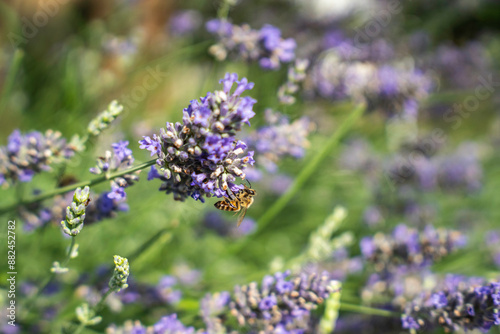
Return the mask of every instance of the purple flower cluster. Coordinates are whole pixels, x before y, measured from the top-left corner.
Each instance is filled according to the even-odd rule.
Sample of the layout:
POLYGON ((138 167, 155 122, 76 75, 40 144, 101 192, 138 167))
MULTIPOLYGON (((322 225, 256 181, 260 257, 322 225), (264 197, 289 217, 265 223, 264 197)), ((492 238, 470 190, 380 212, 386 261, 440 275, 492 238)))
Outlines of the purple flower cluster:
MULTIPOLYGON (((128 168, 133 164, 134 158, 131 151, 128 147, 129 141, 120 141, 120 142, 112 144, 113 152, 107 150, 104 157, 99 157, 97 161, 97 166, 90 168, 90 172, 97 175, 108 175, 109 173, 128 168)), ((132 185, 140 178, 135 174, 126 174, 111 181, 111 191, 106 195, 111 199, 119 201, 126 198, 125 188, 132 185)))
POLYGON ((23 222, 23 228, 25 232, 30 232, 43 226, 51 222, 55 222, 59 223, 63 219, 64 215, 65 206, 71 202, 72 193, 68 193, 66 197, 66 201, 59 203, 62 205, 58 207, 58 218, 54 219, 53 213, 50 207, 42 207, 37 205, 35 208, 28 209, 24 207, 19 208, 18 212, 23 222))
POLYGON ((405 117, 416 118, 420 102, 428 96, 432 87, 432 82, 428 75, 418 69, 396 61, 389 61, 392 48, 379 40, 365 45, 358 45, 353 40, 346 38, 339 34, 335 34, 335 38, 328 44, 329 48, 313 66, 309 88, 324 98, 338 100, 346 98, 366 103, 369 110, 380 110, 389 116, 400 115, 405 117))
POLYGON ((175 277, 168 275, 164 275, 160 280, 156 287, 156 291, 161 300, 169 304, 175 304, 179 302, 182 295, 182 291, 174 289, 174 286, 177 285, 177 280, 175 277))
POLYGON ((169 30, 171 34, 175 36, 180 37, 188 35, 200 27, 202 22, 202 14, 195 10, 184 10, 175 13, 171 18, 169 24, 169 30))
POLYGON ((405 152, 393 159, 387 169, 390 178, 397 184, 412 183, 416 183, 423 191, 431 191, 435 190, 439 187, 444 190, 453 190, 462 189, 466 191, 473 192, 481 188, 482 168, 478 155, 478 147, 472 143, 463 143, 455 152, 445 155, 427 156, 419 151, 413 151, 405 152))
POLYGON ((476 144, 467 142, 463 143, 455 150, 451 152, 439 152, 442 142, 430 137, 422 137, 420 139, 402 144, 398 153, 386 155, 375 152, 366 141, 358 139, 349 143, 342 152, 339 161, 339 167, 362 174, 373 193, 373 201, 366 210, 365 221, 371 226, 392 214, 403 215, 406 221, 425 224, 434 219, 437 210, 435 203, 428 203, 422 202, 424 193, 430 193, 440 190, 453 193, 474 193, 481 189, 482 183, 483 170, 480 159, 480 147, 476 144), (391 189, 387 189, 388 179, 391 189), (393 196, 395 190, 398 196, 393 196))
POLYGON ((231 296, 229 292, 225 291, 221 292, 217 292, 212 294, 207 294, 200 302, 200 307, 201 315, 206 326, 208 333, 222 333, 226 332, 226 330, 223 316, 227 310, 227 306, 231 300, 231 296))
POLYGON ((441 229, 436 229, 429 225, 421 232, 400 223, 393 231, 392 235, 388 235, 379 233, 372 237, 365 237, 360 242, 360 246, 362 254, 366 261, 373 265, 373 269, 377 272, 384 273, 393 273, 402 269, 419 269, 430 265, 434 262, 454 251, 465 246, 465 236, 461 233, 457 231, 441 229))
MULTIPOLYGON (((288 156, 298 159, 304 157, 305 149, 309 144, 307 137, 312 128, 312 124, 307 117, 303 117, 292 122, 291 123, 288 117, 277 112, 267 109, 265 113, 265 118, 267 125, 260 128, 255 132, 245 138, 245 142, 247 142, 249 147, 256 152, 256 160, 268 173, 276 173, 278 170, 277 163, 288 156)), ((249 172, 249 179, 257 180, 261 177, 257 170, 252 170, 252 173, 249 172)))
POLYGON ((295 63, 289 67, 287 75, 287 80, 278 90, 278 97, 281 103, 286 105, 290 105, 295 103, 296 99, 293 95, 299 91, 299 86, 306 78, 306 71, 309 65, 309 60, 305 59, 296 59, 295 63))
POLYGON ((253 106, 257 101, 249 97, 241 97, 242 92, 253 88, 253 83, 249 83, 246 78, 239 80, 237 74, 227 74, 220 82, 223 86, 223 90, 208 94, 199 100, 192 100, 189 106, 183 110, 183 123, 173 123, 167 122, 166 127, 161 129, 159 135, 155 134, 151 137, 145 136, 143 140, 139 141, 141 149, 149 150, 152 156, 157 155, 157 168, 152 167, 148 175, 148 180, 156 178, 164 181, 160 189, 173 194, 175 199, 183 201, 188 196, 204 201, 204 197, 217 196, 215 197, 229 196, 227 190, 236 193, 243 187, 235 184, 236 178, 245 179, 244 169, 249 165, 254 165, 253 151, 245 153, 247 146, 243 141, 237 140, 236 132, 240 130, 244 124, 250 125, 249 121, 254 115, 253 106), (231 89, 236 82, 236 89, 231 89))
POLYGON ((312 315, 311 311, 324 301, 333 291, 328 275, 311 275, 301 274, 300 276, 288 279, 289 273, 278 273, 273 276, 264 277, 261 286, 254 282, 243 286, 236 286, 232 298, 227 294, 207 295, 202 302, 202 314, 204 318, 209 332, 215 332, 223 325, 229 326, 224 323, 228 316, 235 318, 239 326, 245 326, 246 333, 310 333, 314 332, 310 325, 312 315))
POLYGON ((405 304, 418 296, 426 290, 428 285, 437 281, 437 279, 433 273, 426 268, 419 270, 408 271, 406 268, 397 268, 394 272, 388 273, 372 273, 368 278, 362 290, 361 295, 363 301, 372 305, 377 305, 377 307, 390 307, 394 309, 400 310, 404 309, 405 304))
POLYGON ((133 322, 128 320, 122 327, 118 327, 114 325, 108 327, 106 333, 111 334, 195 334, 195 331, 193 327, 185 327, 177 318, 177 314, 171 314, 171 315, 162 317, 159 321, 152 326, 144 326, 138 321, 133 322))
POLYGON ((456 290, 472 284, 478 285, 485 284, 485 279, 478 277, 467 277, 459 275, 448 274, 444 276, 434 273, 427 268, 413 271, 399 270, 393 273, 389 276, 378 273, 372 274, 369 278, 362 292, 362 298, 364 302, 374 303, 382 301, 386 302, 390 301, 390 307, 399 310, 404 310, 407 304, 415 300, 420 300, 423 298, 429 298, 433 291, 452 290, 456 290))
POLYGON ((285 39, 281 38, 281 31, 277 28, 268 24, 264 25, 260 30, 255 30, 245 24, 241 26, 234 25, 224 20, 215 19, 207 22, 206 27, 209 32, 217 36, 219 42, 210 48, 210 52, 219 60, 225 60, 231 53, 246 61, 258 61, 260 66, 265 69, 272 70, 280 69, 280 63, 287 63, 295 60, 295 52, 296 44, 295 40, 291 38, 285 39))
POLYGON ((201 281, 202 272, 198 269, 194 269, 184 262, 181 262, 174 265, 173 270, 173 274, 178 281, 180 285, 187 287, 191 287, 198 285, 201 281))
POLYGON ((449 254, 465 246, 465 238, 460 232, 451 230, 437 229, 429 225, 421 232, 403 225, 398 225, 390 236, 378 233, 373 237, 363 238, 360 243, 361 252, 366 262, 370 264, 367 268, 372 271, 361 292, 363 301, 381 307, 402 310, 407 302, 412 300, 428 290, 431 285, 435 286, 441 280, 430 271, 430 266, 449 254))
POLYGON ((440 46, 430 54, 424 54, 420 59, 424 66, 435 72, 435 73, 441 80, 440 85, 449 89, 470 89, 475 88, 478 84, 477 78, 489 74, 493 71, 493 67, 484 44, 478 41, 468 43, 463 46, 459 47, 452 45, 445 44, 440 46))
POLYGON ((341 168, 360 173, 366 178, 369 183, 373 184, 378 181, 378 179, 382 170, 382 163, 380 157, 377 155, 366 141, 362 139, 356 139, 349 142, 341 153, 339 160, 339 164, 341 168))
POLYGON ((97 196, 96 196, 95 200, 91 203, 87 209, 87 224, 100 221, 106 218, 114 218, 117 214, 117 212, 125 212, 129 210, 128 204, 122 199, 118 200, 113 198, 109 196, 109 192, 104 192, 97 196))
POLYGON ((488 284, 461 284, 449 287, 440 291, 438 290, 431 294, 416 299, 407 305, 401 319, 403 328, 411 330, 427 329, 435 327, 442 327, 446 332, 465 331, 477 329, 484 331, 488 331, 494 325, 500 325, 500 283, 496 282, 492 282, 488 284))
POLYGON ((62 137, 60 132, 48 130, 44 134, 36 131, 33 131, 23 135, 19 130, 14 130, 9 137, 7 145, 0 147, 0 185, 7 183, 13 183, 17 181, 24 182, 30 182, 35 174, 44 171, 49 171, 52 163, 59 163, 72 157, 76 151, 81 150, 76 137, 69 143, 62 137))

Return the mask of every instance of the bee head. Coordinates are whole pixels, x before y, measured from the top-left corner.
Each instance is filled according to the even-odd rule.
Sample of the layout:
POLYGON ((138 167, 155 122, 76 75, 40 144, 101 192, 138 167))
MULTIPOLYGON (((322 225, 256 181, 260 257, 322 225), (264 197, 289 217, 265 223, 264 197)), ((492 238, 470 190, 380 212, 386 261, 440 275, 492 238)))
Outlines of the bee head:
POLYGON ((246 188, 247 193, 252 196, 255 196, 256 195, 256 191, 255 190, 250 188, 246 188))

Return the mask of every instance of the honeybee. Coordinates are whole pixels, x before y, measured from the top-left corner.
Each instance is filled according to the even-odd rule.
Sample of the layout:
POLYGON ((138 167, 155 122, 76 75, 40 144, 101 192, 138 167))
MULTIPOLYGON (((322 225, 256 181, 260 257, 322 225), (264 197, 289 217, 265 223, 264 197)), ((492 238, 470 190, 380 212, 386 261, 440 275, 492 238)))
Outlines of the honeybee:
POLYGON ((245 216, 247 209, 253 204, 254 198, 253 198, 256 194, 255 190, 243 185, 244 189, 239 190, 235 197, 233 194, 234 200, 228 197, 224 197, 224 200, 216 202, 214 205, 217 209, 227 211, 235 212, 239 212, 237 223, 237 227, 239 227, 245 216))

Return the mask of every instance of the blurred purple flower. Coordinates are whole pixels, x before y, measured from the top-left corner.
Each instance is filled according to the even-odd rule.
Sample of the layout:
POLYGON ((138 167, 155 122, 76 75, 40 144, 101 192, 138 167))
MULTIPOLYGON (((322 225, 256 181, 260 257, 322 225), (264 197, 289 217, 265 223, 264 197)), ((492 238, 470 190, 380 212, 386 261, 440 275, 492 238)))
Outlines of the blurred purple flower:
POLYGON ((235 286, 233 298, 220 303, 217 309, 208 302, 215 300, 208 294, 202 303, 205 307, 202 313, 208 330, 219 329, 224 325, 228 316, 235 318, 239 326, 251 331, 257 331, 264 328, 269 332, 281 332, 285 329, 293 333, 309 330, 314 331, 310 328, 313 315, 311 311, 333 292, 327 275, 310 275, 302 274, 297 277, 288 279, 289 273, 276 273, 275 275, 264 277, 261 286, 254 282, 244 286, 235 286))
POLYGON ((277 28, 269 24, 265 25, 259 30, 253 30, 247 25, 240 26, 231 24, 223 20, 215 19, 207 22, 206 27, 208 32, 216 35, 218 42, 210 48, 210 52, 219 60, 223 60, 227 58, 229 54, 233 55, 247 61, 257 61, 263 69, 276 70, 280 68, 281 63, 287 63, 295 60, 295 55, 296 41, 290 38, 284 40, 281 36, 281 31, 277 28))
POLYGON ((174 13, 170 20, 169 25, 169 29, 172 35, 180 37, 185 36, 191 33, 196 30, 201 26, 202 22, 202 18, 201 14, 197 11, 193 10, 185 10, 174 13))
POLYGON ((427 267, 438 260, 457 249, 465 247, 465 237, 460 232, 451 230, 437 229, 428 224, 422 232, 420 232, 401 224, 394 228, 392 235, 386 235, 379 233, 372 237, 366 237, 361 240, 360 245, 361 251, 366 261, 372 264, 374 269, 378 272, 387 273, 393 273, 399 270, 416 269, 427 267))
POLYGON ((159 282, 156 286, 156 290, 160 299, 169 304, 175 304, 179 302, 182 296, 181 290, 175 290, 173 287, 177 284, 177 280, 174 276, 166 275, 161 278, 159 282))
POLYGON ((78 138, 76 137, 69 143, 62 137, 60 132, 48 130, 44 133, 33 131, 23 135, 19 130, 14 130, 8 138, 8 142, 6 146, 0 147, 0 185, 6 183, 15 183, 16 181, 25 182, 30 182, 35 174, 43 171, 47 171, 51 170, 50 165, 60 163, 72 157, 80 148, 78 144, 78 138))
POLYGON ((111 191, 107 194, 108 198, 116 200, 120 200, 125 199, 126 195, 126 194, 123 187, 118 186, 117 184, 113 183, 111 189, 111 191))
POLYGON ((417 68, 410 67, 394 58, 393 46, 383 40, 379 39, 363 44, 357 43, 338 32, 332 31, 327 36, 327 49, 311 68, 311 80, 308 86, 310 93, 329 99, 337 100, 348 99, 358 102, 366 103, 369 111, 379 110, 389 117, 398 116, 416 118, 419 103, 428 96, 433 87, 431 77, 417 68))
POLYGON ((406 305, 404 314, 402 318, 403 322, 403 328, 410 329, 420 329, 424 327, 427 329, 442 327, 445 331, 450 332, 462 330, 469 331, 476 329, 483 331, 488 331, 493 325, 500 325, 500 283, 494 282, 484 285, 465 282, 462 281, 458 288, 450 290, 437 291, 429 297, 425 297, 417 298, 406 305))
POLYGON ((375 206, 370 206, 365 209, 365 210, 363 214, 363 219, 366 224, 370 226, 372 226, 380 224, 384 219, 381 212, 379 207, 375 206))

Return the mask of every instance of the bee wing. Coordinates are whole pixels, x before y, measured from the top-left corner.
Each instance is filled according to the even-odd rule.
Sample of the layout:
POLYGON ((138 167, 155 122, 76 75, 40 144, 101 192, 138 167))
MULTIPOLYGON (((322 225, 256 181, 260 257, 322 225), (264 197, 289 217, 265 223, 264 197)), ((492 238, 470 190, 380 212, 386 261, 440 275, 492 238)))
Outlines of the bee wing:
POLYGON ((247 209, 246 205, 245 207, 242 207, 238 216, 237 225, 238 228, 241 224, 245 216, 247 209))
POLYGON ((233 201, 237 199, 237 198, 234 193, 233 193, 231 189, 228 188, 226 192, 228 195, 229 196, 225 198, 229 198, 229 200, 233 201))

